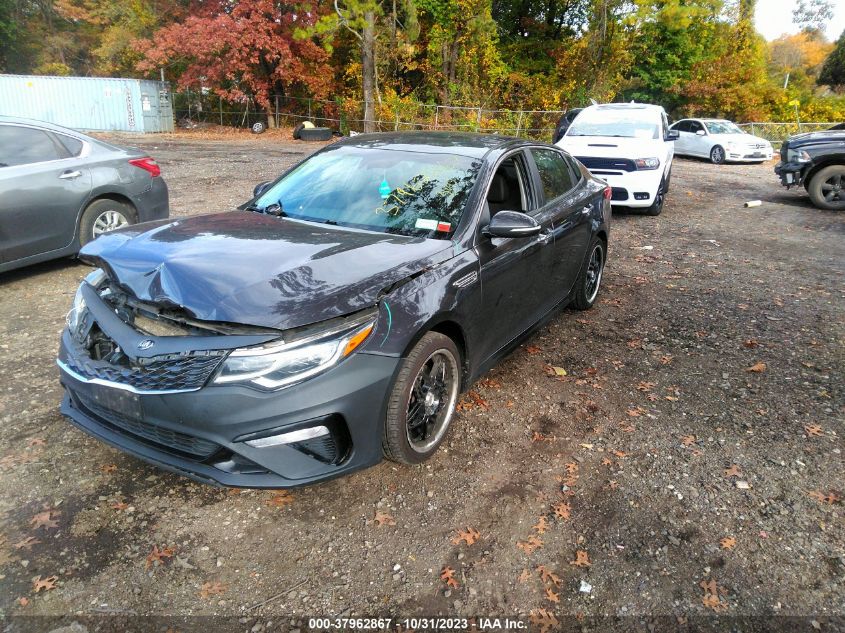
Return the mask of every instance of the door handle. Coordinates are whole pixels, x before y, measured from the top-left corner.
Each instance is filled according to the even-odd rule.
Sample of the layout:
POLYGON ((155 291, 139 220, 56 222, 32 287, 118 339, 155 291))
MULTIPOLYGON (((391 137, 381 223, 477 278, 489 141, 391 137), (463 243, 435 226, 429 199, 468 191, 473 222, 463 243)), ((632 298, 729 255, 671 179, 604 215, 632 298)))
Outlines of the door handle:
POLYGON ((71 171, 68 170, 59 175, 59 179, 74 179, 80 177, 82 174, 82 172, 77 170, 71 171))

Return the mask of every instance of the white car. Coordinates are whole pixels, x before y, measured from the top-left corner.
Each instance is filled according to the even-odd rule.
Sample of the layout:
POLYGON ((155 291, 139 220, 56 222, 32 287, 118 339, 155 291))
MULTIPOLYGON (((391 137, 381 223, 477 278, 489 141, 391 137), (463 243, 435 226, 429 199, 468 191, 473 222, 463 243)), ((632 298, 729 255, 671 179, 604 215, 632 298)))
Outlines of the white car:
POLYGON ((746 133, 732 122, 724 119, 684 119, 675 122, 670 129, 679 131, 679 137, 675 144, 675 152, 680 155, 708 158, 713 164, 720 164, 727 161, 744 162, 764 162, 772 159, 773 149, 769 141, 746 133))
POLYGON ((611 204, 615 206, 645 208, 650 215, 659 215, 669 188, 674 151, 673 140, 678 134, 669 129, 667 116, 663 108, 655 105, 634 103, 593 105, 580 112, 561 139, 556 144, 577 158, 594 175, 605 180, 612 188, 611 204))

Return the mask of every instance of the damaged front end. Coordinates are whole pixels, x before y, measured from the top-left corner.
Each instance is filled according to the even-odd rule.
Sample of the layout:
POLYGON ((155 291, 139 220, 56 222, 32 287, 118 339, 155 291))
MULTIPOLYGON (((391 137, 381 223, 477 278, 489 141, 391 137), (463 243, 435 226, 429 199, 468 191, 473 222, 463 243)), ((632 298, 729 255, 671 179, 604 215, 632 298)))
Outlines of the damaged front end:
POLYGON ((376 324, 376 308, 315 325, 284 331, 256 326, 198 320, 174 305, 158 306, 139 300, 98 268, 80 285, 69 313, 57 361, 66 392, 61 411, 79 427, 105 441, 157 465, 206 482, 248 487, 284 487, 308 483, 369 465, 378 459, 365 450, 353 457, 357 435, 372 432, 370 421, 359 422, 358 408, 380 409, 383 384, 393 372, 395 359, 353 353, 367 340, 376 324))

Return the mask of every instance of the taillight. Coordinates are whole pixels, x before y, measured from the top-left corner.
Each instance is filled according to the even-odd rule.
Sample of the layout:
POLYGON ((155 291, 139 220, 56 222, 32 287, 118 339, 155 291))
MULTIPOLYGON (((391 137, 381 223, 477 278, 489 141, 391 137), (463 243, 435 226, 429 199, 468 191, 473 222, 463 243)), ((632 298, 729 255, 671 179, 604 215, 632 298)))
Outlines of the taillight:
POLYGON ((146 157, 142 158, 134 159, 128 161, 129 163, 150 173, 152 178, 160 176, 161 172, 160 168, 154 159, 150 157, 146 157))
POLYGON ((611 200, 612 196, 612 188, 608 186, 604 189, 603 194, 603 198, 606 200, 611 200))

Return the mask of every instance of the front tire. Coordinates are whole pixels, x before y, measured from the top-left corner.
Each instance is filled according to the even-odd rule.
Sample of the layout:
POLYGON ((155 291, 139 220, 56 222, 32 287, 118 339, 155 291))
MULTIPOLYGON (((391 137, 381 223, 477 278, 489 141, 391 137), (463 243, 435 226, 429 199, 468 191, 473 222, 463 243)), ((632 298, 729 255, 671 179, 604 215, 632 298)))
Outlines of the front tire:
POLYGON ((654 202, 646 210, 646 215, 659 216, 662 211, 665 200, 666 186, 665 179, 662 178, 655 196, 654 202))
POLYGON ((575 294, 571 305, 578 310, 588 310, 594 305, 598 295, 606 261, 607 244, 600 238, 594 237, 588 250, 587 257, 575 285, 575 294))
POLYGON ((710 161, 714 164, 722 164, 726 161, 726 156, 724 148, 720 145, 716 145, 711 149, 710 154, 710 161))
POLYGON ((461 359, 459 350, 451 338, 436 332, 427 332, 403 360, 389 397, 383 432, 382 445, 385 458, 405 464, 419 464, 433 455, 445 437, 455 410, 461 382, 461 359))
POLYGON ((845 165, 830 165, 817 172, 812 178, 808 188, 808 192, 814 205, 820 208, 828 210, 845 210, 845 165))
POLYGON ((94 201, 87 206, 80 221, 80 246, 83 246, 100 235, 122 227, 137 223, 137 218, 135 212, 129 205, 110 199, 100 199, 94 201))

